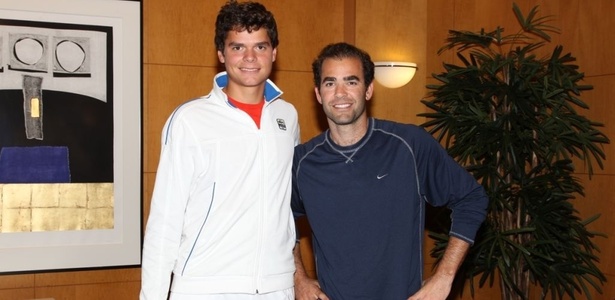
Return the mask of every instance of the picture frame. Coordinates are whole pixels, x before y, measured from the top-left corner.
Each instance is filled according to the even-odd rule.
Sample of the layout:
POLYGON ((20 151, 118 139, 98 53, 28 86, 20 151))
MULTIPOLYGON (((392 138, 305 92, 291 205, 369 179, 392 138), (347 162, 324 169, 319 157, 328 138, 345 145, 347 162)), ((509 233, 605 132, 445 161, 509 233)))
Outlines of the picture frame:
POLYGON ((139 266, 141 261, 142 145, 142 115, 141 1, 107 0, 1 0, 0 5, 0 119, 9 120, 0 123, 0 127, 9 125, 11 135, 0 136, 0 179, 5 175, 4 182, 0 181, 0 274, 42 271, 129 266, 139 266), (54 154, 62 159, 70 152, 69 158, 58 165, 50 164, 54 154), (61 177, 46 176, 59 170, 60 166, 70 166, 61 177), (8 105, 9 99, 23 104, 23 112, 8 105), (29 170, 29 166, 38 160, 42 161, 36 166, 47 169, 29 170), (22 182, 17 180, 23 173, 27 173, 22 182))

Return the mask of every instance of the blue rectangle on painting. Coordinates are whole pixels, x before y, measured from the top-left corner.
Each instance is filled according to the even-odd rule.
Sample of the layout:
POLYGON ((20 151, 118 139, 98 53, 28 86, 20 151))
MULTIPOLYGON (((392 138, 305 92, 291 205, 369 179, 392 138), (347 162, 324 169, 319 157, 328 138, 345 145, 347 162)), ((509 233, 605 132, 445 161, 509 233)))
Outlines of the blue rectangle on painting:
POLYGON ((70 183, 69 152, 67 147, 59 146, 41 146, 39 147, 5 147, 0 150, 0 183, 70 183))

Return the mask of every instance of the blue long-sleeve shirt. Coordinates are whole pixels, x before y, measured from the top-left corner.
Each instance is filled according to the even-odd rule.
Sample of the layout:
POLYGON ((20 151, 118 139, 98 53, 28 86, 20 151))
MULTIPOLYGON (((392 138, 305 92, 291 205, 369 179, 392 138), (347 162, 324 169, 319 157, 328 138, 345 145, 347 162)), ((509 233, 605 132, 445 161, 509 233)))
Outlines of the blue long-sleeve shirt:
POLYGON ((451 158, 440 144, 423 129, 417 126, 369 118, 369 126, 366 135, 354 145, 345 147, 336 145, 330 138, 328 131, 295 148, 293 168, 293 189, 292 206, 295 216, 307 215, 312 232, 318 279, 323 290, 331 299, 405 299, 420 289, 422 279, 423 261, 422 252, 426 202, 436 206, 448 206, 452 211, 452 223, 450 234, 472 244, 476 233, 485 216, 488 199, 483 189, 470 174, 451 158))

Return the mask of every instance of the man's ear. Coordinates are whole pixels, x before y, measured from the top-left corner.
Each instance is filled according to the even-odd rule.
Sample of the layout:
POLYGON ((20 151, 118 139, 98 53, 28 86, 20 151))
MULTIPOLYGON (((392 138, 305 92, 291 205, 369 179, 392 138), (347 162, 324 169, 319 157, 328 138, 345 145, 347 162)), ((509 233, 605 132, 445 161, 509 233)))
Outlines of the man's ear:
POLYGON ((322 99, 319 93, 319 89, 320 88, 316 87, 314 89, 317 100, 321 105, 322 103, 322 99))
POLYGON ((365 95, 365 97, 366 101, 372 100, 371 99, 373 95, 373 85, 374 85, 373 81, 372 81, 367 88, 365 95))
POLYGON ((275 62, 276 61, 277 53, 277 47, 273 49, 272 56, 272 62, 275 62))
POLYGON ((218 49, 217 54, 218 58, 220 62, 220 63, 224 64, 225 63, 225 59, 224 54, 220 51, 218 49))

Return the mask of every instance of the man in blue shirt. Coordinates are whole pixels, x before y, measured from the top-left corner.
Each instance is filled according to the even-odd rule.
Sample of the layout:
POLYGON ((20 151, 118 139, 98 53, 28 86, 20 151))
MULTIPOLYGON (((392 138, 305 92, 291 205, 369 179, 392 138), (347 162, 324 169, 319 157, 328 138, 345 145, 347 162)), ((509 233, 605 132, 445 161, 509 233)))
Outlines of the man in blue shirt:
POLYGON ((312 230, 318 281, 308 278, 301 262, 299 247, 295 247, 295 292, 297 299, 382 299, 447 299, 454 277, 478 230, 485 217, 488 200, 484 190, 468 172, 450 157, 442 146, 421 127, 367 117, 366 104, 373 95, 374 64, 367 53, 345 42, 326 46, 313 64, 316 99, 322 106, 328 121, 329 129, 306 143, 296 147, 293 165, 293 187, 292 208, 296 217, 306 215, 312 230), (451 209, 452 225, 450 231, 450 240, 444 257, 430 278, 423 280, 423 259, 422 254, 426 203, 436 206, 446 206, 451 209))

